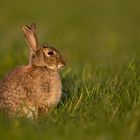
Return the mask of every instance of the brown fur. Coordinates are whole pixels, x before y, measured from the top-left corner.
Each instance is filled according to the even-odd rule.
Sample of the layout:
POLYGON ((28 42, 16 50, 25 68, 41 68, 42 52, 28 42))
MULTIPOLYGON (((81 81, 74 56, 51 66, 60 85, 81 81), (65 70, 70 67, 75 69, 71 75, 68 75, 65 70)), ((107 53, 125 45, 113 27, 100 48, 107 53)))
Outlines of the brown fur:
POLYGON ((38 45, 36 33, 36 26, 31 25, 31 27, 27 26, 23 26, 23 31, 25 35, 28 44, 30 48, 30 61, 29 65, 25 66, 18 67, 7 74, 0 82, 0 110, 5 113, 9 115, 7 116, 14 117, 23 117, 23 116, 31 118, 37 118, 38 116, 39 115, 43 113, 47 113, 49 108, 56 105, 60 101, 62 90, 62 86, 60 78, 58 72, 58 70, 60 67, 65 65, 64 59, 59 52, 59 51, 54 48, 45 46, 46 47, 42 47, 38 45), (50 55, 48 55, 48 52, 51 52, 50 55), (53 56, 52 54, 53 51, 53 56))

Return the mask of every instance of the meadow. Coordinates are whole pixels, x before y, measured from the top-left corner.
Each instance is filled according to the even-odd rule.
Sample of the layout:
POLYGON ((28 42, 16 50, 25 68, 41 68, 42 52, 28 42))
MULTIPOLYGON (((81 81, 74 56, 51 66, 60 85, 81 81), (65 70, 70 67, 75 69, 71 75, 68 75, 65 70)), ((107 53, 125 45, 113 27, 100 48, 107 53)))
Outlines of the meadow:
POLYGON ((25 41, 21 28, 25 24, 30 24, 34 21, 37 25, 38 31, 38 37, 41 43, 47 43, 61 51, 67 60, 67 65, 61 72, 61 76, 63 84, 63 94, 62 99, 58 106, 52 109, 49 113, 47 117, 44 117, 34 122, 30 120, 22 119, 18 119, 10 120, 0 114, 0 140, 40 140, 55 140, 53 139, 68 140, 86 140, 140 140, 140 7, 139 9, 140 2, 137 0, 85 0, 73 0, 69 1, 61 0, 60 1, 54 0, 26 1, 28 0, 20 1, 16 0, 10 1, 6 0, 0 2, 0 79, 11 69, 19 65, 28 64, 28 59, 29 49, 25 41))

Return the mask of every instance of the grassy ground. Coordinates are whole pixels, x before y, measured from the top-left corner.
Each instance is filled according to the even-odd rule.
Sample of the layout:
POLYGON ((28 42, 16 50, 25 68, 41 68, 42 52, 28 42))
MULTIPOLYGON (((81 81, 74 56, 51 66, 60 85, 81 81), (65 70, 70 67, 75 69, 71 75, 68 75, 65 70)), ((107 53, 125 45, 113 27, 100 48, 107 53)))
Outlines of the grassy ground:
POLYGON ((40 42, 47 42, 51 45, 59 49, 64 54, 68 61, 67 67, 62 71, 61 75, 63 83, 63 97, 61 103, 54 109, 52 109, 47 118, 42 118, 36 122, 32 122, 28 120, 9 120, 4 117, 0 116, 0 139, 5 140, 9 139, 14 140, 23 140, 27 139, 31 140, 46 139, 71 139, 75 140, 79 139, 110 140, 140 140, 140 134, 140 64, 140 15, 139 2, 135 0, 105 0, 107 1, 99 0, 83 0, 79 1, 74 0, 68 1, 61 0, 61 1, 53 0, 35 2, 24 0, 24 2, 14 0, 10 2, 6 1, 0 3, 0 76, 1 78, 8 70, 13 68, 17 65, 20 65, 28 63, 28 48, 24 40, 21 30, 22 25, 34 22, 38 25, 39 35, 40 42))

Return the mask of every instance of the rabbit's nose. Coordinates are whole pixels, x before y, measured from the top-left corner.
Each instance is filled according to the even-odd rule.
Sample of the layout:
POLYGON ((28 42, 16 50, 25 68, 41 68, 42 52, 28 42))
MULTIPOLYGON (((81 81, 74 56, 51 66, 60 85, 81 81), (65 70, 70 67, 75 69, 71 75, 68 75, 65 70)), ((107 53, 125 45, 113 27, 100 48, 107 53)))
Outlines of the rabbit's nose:
POLYGON ((66 59, 63 58, 62 62, 63 64, 63 68, 66 64, 66 59))
POLYGON ((65 67, 64 66, 64 64, 58 64, 58 69, 65 67))
POLYGON ((60 60, 62 61, 58 64, 58 68, 63 68, 65 65, 66 64, 64 60, 60 60))

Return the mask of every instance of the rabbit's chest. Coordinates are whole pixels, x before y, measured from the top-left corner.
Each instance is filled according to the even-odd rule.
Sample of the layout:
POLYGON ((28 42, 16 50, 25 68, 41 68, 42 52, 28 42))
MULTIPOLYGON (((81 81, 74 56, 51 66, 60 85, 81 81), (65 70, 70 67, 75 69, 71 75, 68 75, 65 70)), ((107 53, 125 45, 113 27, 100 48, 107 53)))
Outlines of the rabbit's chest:
POLYGON ((60 76, 56 76, 54 77, 49 79, 49 77, 47 80, 43 79, 40 80, 38 84, 38 88, 39 87, 37 90, 38 94, 37 93, 38 97, 38 104, 44 104, 48 106, 52 106, 57 104, 60 101, 62 89, 61 81, 59 77, 60 76))

